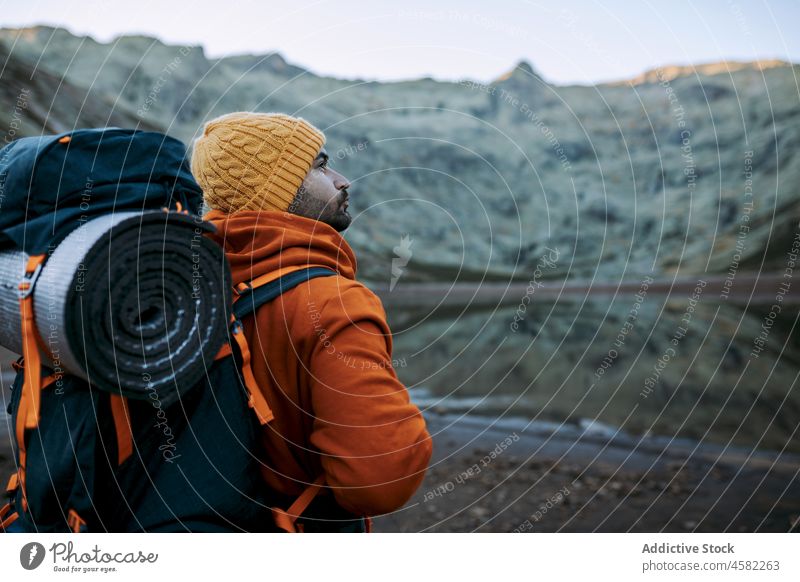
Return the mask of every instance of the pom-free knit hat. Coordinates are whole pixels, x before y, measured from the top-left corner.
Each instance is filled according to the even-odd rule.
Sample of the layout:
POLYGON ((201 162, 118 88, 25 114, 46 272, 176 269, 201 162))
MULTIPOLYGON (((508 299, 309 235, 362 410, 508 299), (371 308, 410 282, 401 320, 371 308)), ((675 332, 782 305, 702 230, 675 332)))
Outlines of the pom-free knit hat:
POLYGON ((242 210, 287 210, 325 142, 324 134, 305 120, 278 113, 234 112, 211 120, 204 126, 203 135, 194 142, 191 165, 193 175, 203 189, 205 202, 210 208, 230 213, 242 210))

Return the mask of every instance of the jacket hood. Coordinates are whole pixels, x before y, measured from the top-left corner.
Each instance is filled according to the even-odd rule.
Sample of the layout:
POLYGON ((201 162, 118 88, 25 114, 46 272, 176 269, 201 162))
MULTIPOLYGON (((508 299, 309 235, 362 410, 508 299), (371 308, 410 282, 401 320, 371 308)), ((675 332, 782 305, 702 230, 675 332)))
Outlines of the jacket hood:
POLYGON ((277 269, 296 266, 320 266, 332 269, 344 278, 355 279, 357 268, 355 253, 345 239, 332 226, 319 221, 279 211, 241 211, 229 214, 216 210, 212 210, 203 217, 217 228, 217 232, 207 234, 224 249, 230 265, 233 285, 245 282, 277 269))

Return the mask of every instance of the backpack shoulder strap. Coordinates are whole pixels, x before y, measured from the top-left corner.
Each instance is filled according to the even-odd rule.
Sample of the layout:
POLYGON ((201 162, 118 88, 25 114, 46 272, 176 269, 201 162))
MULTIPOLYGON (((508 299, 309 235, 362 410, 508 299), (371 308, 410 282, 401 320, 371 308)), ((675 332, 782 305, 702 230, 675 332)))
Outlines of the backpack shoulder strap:
POLYGON ((235 300, 233 307, 233 313, 237 319, 241 320, 248 315, 255 312, 258 307, 271 301, 283 293, 295 287, 301 283, 317 277, 336 275, 336 271, 323 267, 310 267, 292 268, 287 272, 283 270, 255 279, 248 284, 241 284, 235 288, 238 296, 235 300))
MULTIPOLYGON (((318 277, 336 275, 336 271, 325 267, 315 266, 307 267, 291 267, 261 276, 248 283, 241 283, 233 290, 237 296, 234 301, 231 320, 232 324, 232 335, 238 346, 242 361, 242 370, 249 395, 249 406, 254 409, 261 423, 265 424, 274 418, 271 409, 258 388, 250 366, 250 352, 242 330, 241 319, 255 312, 257 308, 271 301, 283 293, 310 279, 318 277)), ((287 511, 273 507, 273 518, 278 528, 287 532, 295 532, 302 531, 302 526, 295 523, 297 519, 321 490, 325 476, 321 475, 309 485, 287 511)))
MULTIPOLYGON (((230 325, 232 332, 235 321, 240 321, 248 315, 255 312, 257 308, 304 281, 320 276, 336 275, 337 273, 329 268, 317 266, 294 266, 271 272, 250 281, 237 284, 234 288, 234 302, 230 320, 230 325)), ((223 359, 231 354, 231 343, 225 343, 215 357, 215 360, 223 359)))
POLYGON ((277 527, 288 533, 297 533, 303 531, 302 525, 296 523, 298 519, 308 507, 316 496, 320 491, 325 482, 324 474, 318 477, 313 483, 309 484, 303 492, 286 511, 276 507, 272 508, 273 519, 277 527))
MULTIPOLYGON (((293 267, 267 274, 248 283, 238 285, 235 290, 237 296, 234 301, 231 317, 230 332, 232 340, 228 346, 237 345, 241 362, 240 366, 242 379, 247 390, 248 404, 255 412, 261 425, 265 425, 273 419, 274 415, 257 383, 251 367, 251 355, 246 337, 243 331, 242 319, 248 315, 253 313, 257 308, 303 282, 319 276, 327 276, 337 274, 333 270, 322 267, 293 267)), ((215 359, 223 358, 231 353, 230 346, 227 350, 223 347, 215 359)))
POLYGON ((43 254, 29 256, 23 278, 19 285, 19 300, 23 355, 26 367, 17 413, 15 432, 17 449, 19 485, 22 493, 22 510, 27 511, 26 477, 27 451, 25 436, 26 429, 33 429, 38 426, 40 417, 40 402, 42 386, 40 345, 41 341, 36 325, 33 301, 33 290, 47 256, 43 254))

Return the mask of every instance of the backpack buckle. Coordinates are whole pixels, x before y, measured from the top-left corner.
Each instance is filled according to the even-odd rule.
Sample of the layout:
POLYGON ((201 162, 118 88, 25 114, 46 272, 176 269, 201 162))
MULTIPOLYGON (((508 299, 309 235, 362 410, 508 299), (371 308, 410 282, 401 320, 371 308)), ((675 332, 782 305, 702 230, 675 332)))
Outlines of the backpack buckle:
POLYGON ((11 363, 12 368, 15 372, 19 373, 20 371, 24 369, 24 356, 20 356, 17 360, 11 363))
POLYGON ((5 490, 5 497, 9 499, 13 499, 16 495, 19 485, 19 475, 17 471, 11 474, 5 490))
POLYGON ((39 262, 36 266, 33 271, 26 271, 19 285, 19 298, 24 299, 30 296, 33 291, 36 282, 42 270, 43 263, 39 262))
POLYGON ((67 522, 68 526, 73 533, 83 533, 87 531, 87 526, 86 521, 82 519, 80 515, 73 509, 70 509, 68 513, 67 522))
POLYGON ((251 284, 247 282, 241 282, 233 287, 233 291, 236 296, 241 296, 252 290, 251 284))

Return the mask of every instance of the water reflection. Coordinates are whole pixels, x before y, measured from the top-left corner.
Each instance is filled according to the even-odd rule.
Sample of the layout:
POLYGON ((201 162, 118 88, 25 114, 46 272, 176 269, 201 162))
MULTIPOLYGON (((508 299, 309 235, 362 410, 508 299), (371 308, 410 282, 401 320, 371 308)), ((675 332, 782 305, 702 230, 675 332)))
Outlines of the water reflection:
POLYGON ((693 298, 692 291, 680 298, 649 295, 638 301, 632 296, 581 302, 559 301, 535 304, 514 327, 516 308, 487 309, 439 308, 434 310, 386 307, 394 334, 394 358, 402 364, 396 370, 419 403, 433 410, 565 422, 594 427, 619 427, 630 433, 685 437, 712 442, 775 450, 800 451, 797 432, 800 415, 800 390, 797 385, 800 368, 800 343, 796 329, 798 308, 784 308, 778 317, 771 318, 768 305, 741 307, 702 295, 693 298), (764 321, 774 321, 764 339, 764 321))

